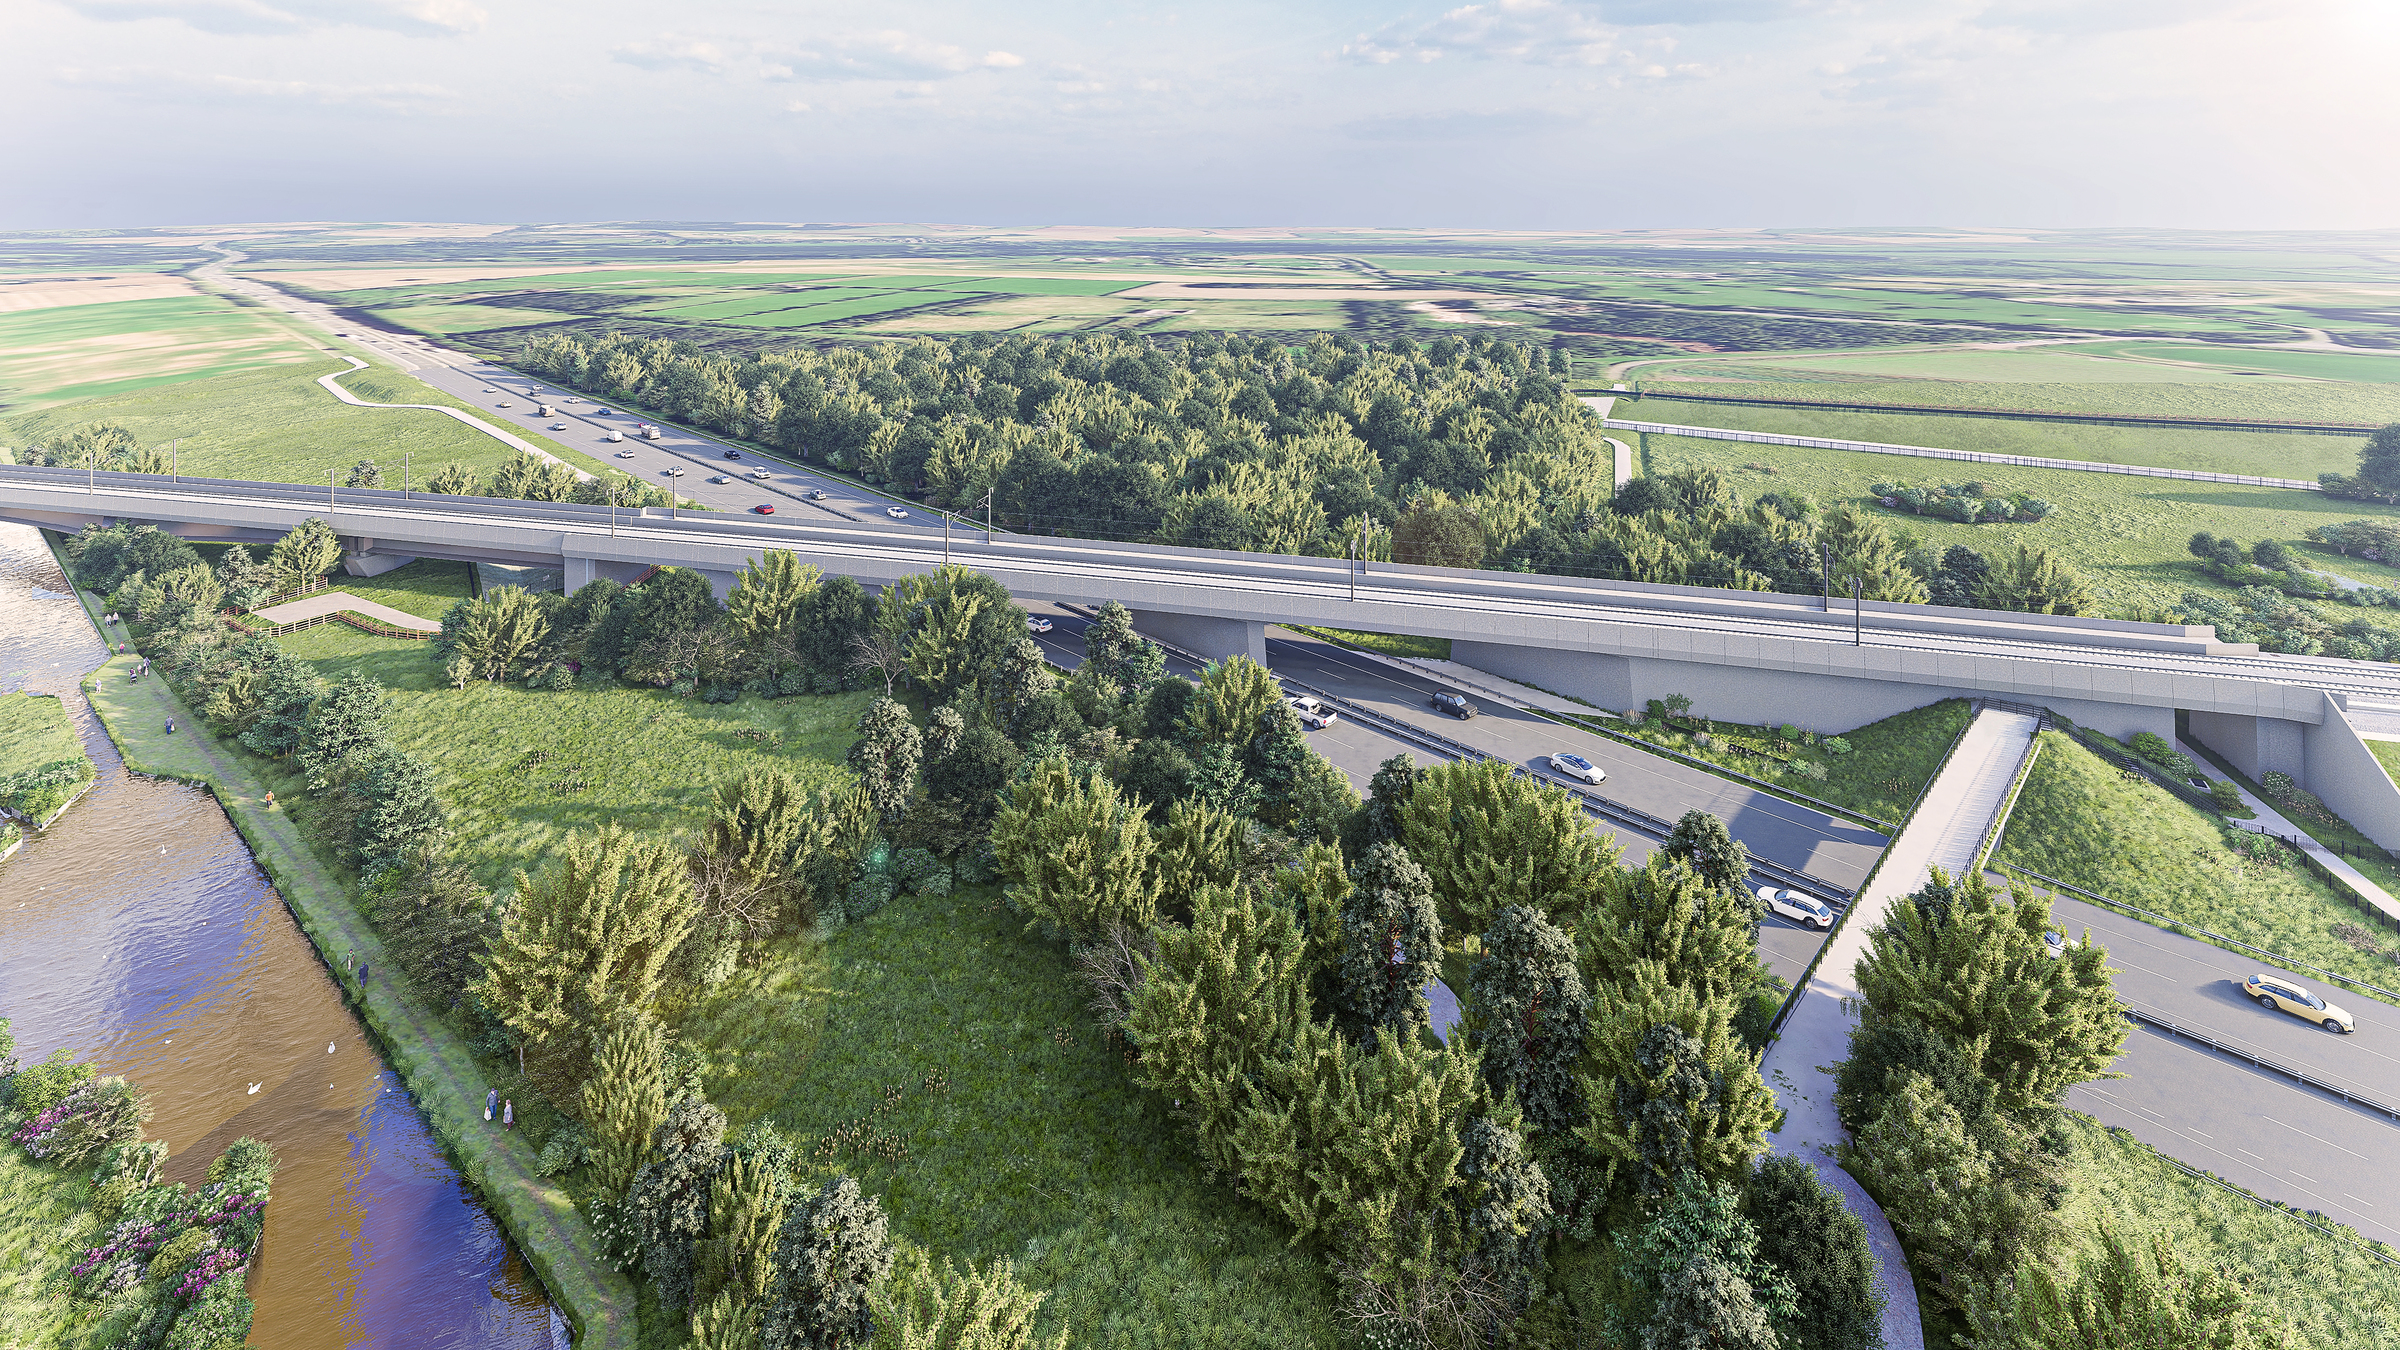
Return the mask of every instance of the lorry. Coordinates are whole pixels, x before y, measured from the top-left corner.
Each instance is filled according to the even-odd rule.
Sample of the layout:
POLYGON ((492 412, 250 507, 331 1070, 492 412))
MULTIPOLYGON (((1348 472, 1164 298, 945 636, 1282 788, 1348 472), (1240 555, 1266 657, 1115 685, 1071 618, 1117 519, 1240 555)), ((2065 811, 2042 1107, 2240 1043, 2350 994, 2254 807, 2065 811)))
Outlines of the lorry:
POLYGON ((646 424, 639 428, 639 434, 644 440, 657 441, 662 438, 662 429, 656 425, 646 424))

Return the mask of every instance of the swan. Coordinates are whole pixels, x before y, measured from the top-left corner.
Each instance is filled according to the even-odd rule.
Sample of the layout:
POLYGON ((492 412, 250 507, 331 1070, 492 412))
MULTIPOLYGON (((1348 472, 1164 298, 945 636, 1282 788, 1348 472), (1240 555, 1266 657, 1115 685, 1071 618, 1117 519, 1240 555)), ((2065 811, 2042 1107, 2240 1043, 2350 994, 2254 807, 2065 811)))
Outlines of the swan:
POLYGON ((252 1083, 248 1085, 248 1095, 254 1095, 259 1092, 263 1084, 261 1083, 252 1083))
POLYGON ((334 1042, 329 1042, 328 1047, 328 1053, 331 1054, 336 1052, 336 1046, 334 1042))

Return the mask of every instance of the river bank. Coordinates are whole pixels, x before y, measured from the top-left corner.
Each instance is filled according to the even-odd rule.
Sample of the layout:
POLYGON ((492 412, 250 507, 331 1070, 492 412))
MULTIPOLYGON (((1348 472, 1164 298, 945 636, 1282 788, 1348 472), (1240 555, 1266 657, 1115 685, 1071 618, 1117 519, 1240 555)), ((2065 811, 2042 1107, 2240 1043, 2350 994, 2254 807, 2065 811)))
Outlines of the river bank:
MULTIPOLYGON (((459 1176, 291 913, 211 795, 128 767, 79 686, 108 655, 35 531, 0 527, 0 688, 58 695, 97 776, 86 797, 0 870, 0 1004, 28 1061, 58 1049, 136 1084, 157 1109, 148 1133, 170 1144, 167 1179, 192 1182, 234 1137, 265 1139, 283 1159, 262 1248, 247 1281, 259 1309, 251 1344, 297 1350, 404 1344, 415 1350, 550 1350, 566 1336, 536 1278, 459 1176)), ((62 1293, 0 1279, 0 1310, 46 1329, 0 1336, 6 1345, 59 1345, 68 1312, 62 1293)), ((45 1227, 25 1239, 53 1245, 65 1234, 45 1227)), ((20 1262, 0 1252, 0 1265, 18 1274, 20 1262)))
MULTIPOLYGON (((428 1125, 507 1229, 577 1333, 577 1345, 597 1350, 634 1344, 636 1299, 631 1284, 602 1260, 594 1236, 562 1186, 536 1175, 537 1149, 523 1133, 498 1129, 481 1118, 486 1083, 467 1046, 440 1016, 416 998, 344 887, 307 844, 288 814, 269 808, 266 790, 240 751, 217 742, 162 678, 130 679, 139 655, 112 656, 82 682, 85 695, 130 770, 207 788, 278 888, 291 912, 399 1073, 428 1125), (370 974, 363 983, 347 965, 352 953, 370 974)), ((89 596, 77 595, 96 625, 99 617, 89 596)))

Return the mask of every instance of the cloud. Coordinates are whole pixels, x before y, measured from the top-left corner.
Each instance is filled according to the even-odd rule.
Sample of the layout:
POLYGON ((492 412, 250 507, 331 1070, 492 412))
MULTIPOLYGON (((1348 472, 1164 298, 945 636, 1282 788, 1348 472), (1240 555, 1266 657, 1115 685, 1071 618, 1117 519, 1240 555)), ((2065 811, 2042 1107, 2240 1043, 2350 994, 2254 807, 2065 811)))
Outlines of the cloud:
POLYGON ((671 34, 619 46, 611 50, 610 57, 617 62, 651 70, 692 70, 710 74, 721 74, 732 66, 734 59, 718 43, 671 34))
POLYGON ((1352 139, 1370 141, 1416 142, 1476 139, 1494 135, 1511 134, 1559 122, 1557 115, 1533 109, 1499 111, 1400 115, 1353 121, 1340 127, 1352 139))
POLYGON ((454 35, 479 30, 487 20, 486 10, 470 0, 135 0, 61 0, 67 8, 87 18, 111 22, 130 22, 151 19, 178 21, 205 32, 227 35, 283 34, 343 26, 363 27, 414 35, 454 35))
POLYGON ((982 69, 1004 69, 1022 66, 1023 58, 1005 51, 988 51, 978 56, 959 46, 929 41, 898 30, 808 40, 798 44, 763 43, 758 50, 769 65, 769 79, 790 79, 919 81, 945 79, 982 69))
POLYGON ((1429 23, 1413 26, 1398 23, 1359 38, 1340 52, 1345 59, 1361 64, 1430 63, 1452 55, 1473 59, 1495 59, 1554 66, 1597 66, 1618 56, 1620 32, 1597 21, 1583 10, 1552 0, 1495 0, 1452 9, 1429 23))
POLYGON ((66 68, 58 72, 63 83, 105 89, 153 101, 233 105, 284 106, 301 105, 328 108, 357 108, 416 113, 443 111, 459 104, 462 95, 444 86, 410 83, 346 84, 283 80, 140 67, 66 68))

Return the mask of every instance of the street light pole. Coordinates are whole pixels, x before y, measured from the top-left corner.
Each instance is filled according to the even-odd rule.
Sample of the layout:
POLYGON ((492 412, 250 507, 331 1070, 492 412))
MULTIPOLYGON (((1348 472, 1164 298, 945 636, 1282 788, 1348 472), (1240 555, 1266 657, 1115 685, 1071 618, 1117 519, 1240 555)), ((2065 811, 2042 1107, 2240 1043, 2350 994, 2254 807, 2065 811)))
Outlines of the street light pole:
POLYGON ((1861 597, 1861 579, 1855 575, 1851 578, 1854 603, 1854 646, 1863 645, 1863 601, 1861 597))
POLYGON ((996 487, 988 488, 982 503, 986 513, 985 543, 987 547, 993 544, 993 526, 992 522, 993 504, 993 499, 996 487))
POLYGON ((944 567, 948 568, 951 564, 951 533, 952 515, 946 510, 943 514, 944 528, 944 567))
POLYGON ((1823 611, 1830 613, 1831 588, 1830 544, 1821 542, 1821 570, 1823 585, 1823 611))

